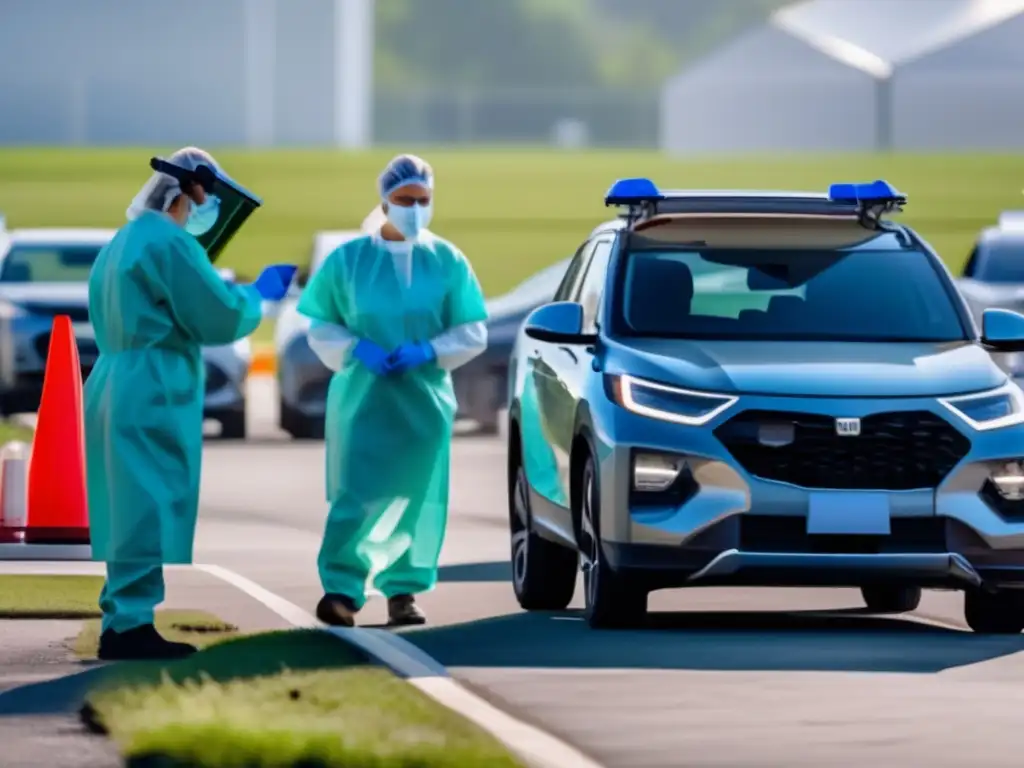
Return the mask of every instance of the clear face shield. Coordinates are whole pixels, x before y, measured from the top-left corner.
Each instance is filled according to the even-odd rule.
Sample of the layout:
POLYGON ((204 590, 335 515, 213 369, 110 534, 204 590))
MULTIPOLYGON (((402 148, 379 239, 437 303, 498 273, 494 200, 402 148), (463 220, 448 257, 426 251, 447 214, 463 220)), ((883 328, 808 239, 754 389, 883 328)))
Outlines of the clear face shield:
POLYGON ((194 169, 180 166, 161 158, 155 157, 150 160, 150 167, 156 172, 171 177, 177 181, 183 193, 187 194, 196 186, 202 187, 208 200, 201 205, 192 203, 194 209, 186 228, 198 241, 206 251, 211 261, 216 261, 230 241, 253 212, 262 205, 262 201, 213 165, 200 163, 194 169))

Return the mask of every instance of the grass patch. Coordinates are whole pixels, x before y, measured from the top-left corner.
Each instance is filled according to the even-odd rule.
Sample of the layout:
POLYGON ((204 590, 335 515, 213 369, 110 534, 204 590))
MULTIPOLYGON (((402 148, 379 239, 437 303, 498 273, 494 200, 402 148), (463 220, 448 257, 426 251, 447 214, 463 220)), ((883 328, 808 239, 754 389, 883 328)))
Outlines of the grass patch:
MULTIPOLYGON (((159 632, 169 640, 189 643, 200 648, 238 636, 239 629, 208 613, 200 611, 170 610, 160 610, 155 614, 155 624, 159 632)), ((96 659, 101 629, 101 621, 96 618, 85 623, 74 642, 73 649, 81 659, 96 659)))
POLYGON ((103 577, 48 575, 0 575, 0 619, 88 619, 102 615, 98 606, 98 598, 104 582, 103 577))
POLYGON ((369 664, 361 653, 325 633, 303 630, 260 634, 220 643, 184 660, 162 664, 118 665, 89 697, 90 716, 115 741, 131 765, 190 766, 194 768, 251 768, 297 766, 308 768, 511 768, 519 765, 496 740, 385 670, 369 664))
MULTIPOLYGON (((824 190, 833 181, 885 178, 910 196, 905 219, 933 244, 953 270, 961 265, 979 228, 992 223, 1000 210, 1023 207, 1024 155, 925 155, 903 154, 798 155, 756 159, 676 160, 648 151, 563 152, 530 150, 423 150, 435 168, 439 185, 435 231, 457 242, 470 257, 489 296, 500 293, 538 269, 572 254, 593 226, 609 217, 601 198, 616 177, 648 175, 665 187, 768 188, 824 190)), ((318 230, 355 228, 376 203, 376 176, 394 152, 387 150, 356 153, 311 151, 215 152, 232 175, 264 197, 265 205, 242 230, 221 261, 251 279, 266 262, 308 262, 313 235, 318 230)), ((147 161, 154 149, 40 149, 0 149, 0 210, 7 214, 10 226, 121 226, 125 209, 149 173, 147 161)))
POLYGON ((6 420, 0 420, 0 446, 11 441, 20 441, 31 445, 34 433, 32 429, 6 420))

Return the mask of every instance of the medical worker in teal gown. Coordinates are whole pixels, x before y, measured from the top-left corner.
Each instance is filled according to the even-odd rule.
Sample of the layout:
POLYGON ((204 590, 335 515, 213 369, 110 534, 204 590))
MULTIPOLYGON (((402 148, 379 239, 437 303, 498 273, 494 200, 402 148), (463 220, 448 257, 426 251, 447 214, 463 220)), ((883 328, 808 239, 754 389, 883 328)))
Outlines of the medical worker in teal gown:
MULTIPOLYGON (((217 272, 197 238, 218 220, 218 199, 191 183, 185 191, 174 177, 155 172, 126 212, 129 220, 97 257, 89 282, 89 307, 100 355, 85 387, 85 422, 89 508, 93 557, 107 563, 107 579, 99 600, 103 615, 99 655, 101 659, 174 658, 194 652, 193 646, 166 641, 154 627, 154 609, 164 598, 163 563, 191 563, 199 490, 205 369, 200 346, 230 343, 251 333, 262 320, 261 301, 283 298, 291 277, 288 267, 268 267, 252 285, 228 285, 217 272)), ((168 158, 177 167, 192 170, 202 164, 218 168, 204 151, 188 147, 168 158)))
POLYGON ((392 160, 380 177, 378 187, 385 219, 379 230, 347 243, 331 253, 303 291, 298 310, 311 319, 310 346, 333 373, 326 406, 326 490, 330 507, 318 563, 324 593, 316 616, 331 625, 352 626, 372 587, 387 596, 390 625, 422 624, 425 620, 414 596, 433 588, 447 520, 451 437, 456 408, 450 372, 486 349, 485 301, 469 261, 454 245, 426 230, 432 214, 434 173, 422 159, 405 154, 392 160))

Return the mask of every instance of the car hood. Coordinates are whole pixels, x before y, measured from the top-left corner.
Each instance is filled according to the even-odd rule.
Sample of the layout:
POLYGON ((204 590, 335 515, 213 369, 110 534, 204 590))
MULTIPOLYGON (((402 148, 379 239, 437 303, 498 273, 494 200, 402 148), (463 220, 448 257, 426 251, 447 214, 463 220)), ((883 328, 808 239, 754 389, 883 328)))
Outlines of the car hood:
POLYGON ((88 306, 88 284, 81 283, 0 283, 0 298, 17 304, 26 303, 73 305, 88 306))
POLYGON ((610 373, 625 373, 699 390, 735 393, 755 393, 791 396, 852 397, 924 397, 974 392, 1000 386, 1007 377, 983 348, 969 342, 937 343, 852 343, 713 341, 647 339, 609 347, 605 368, 610 373))

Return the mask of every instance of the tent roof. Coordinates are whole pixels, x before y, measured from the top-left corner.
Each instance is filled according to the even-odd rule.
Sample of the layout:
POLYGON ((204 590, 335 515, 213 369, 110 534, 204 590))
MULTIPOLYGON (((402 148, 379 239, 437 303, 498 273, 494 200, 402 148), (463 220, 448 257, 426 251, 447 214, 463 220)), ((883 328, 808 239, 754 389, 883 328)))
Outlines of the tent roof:
POLYGON ((870 0, 809 0, 785 7, 773 13, 770 23, 837 60, 877 77, 888 77, 895 67, 954 44, 1024 13, 1024 0, 870 0))

